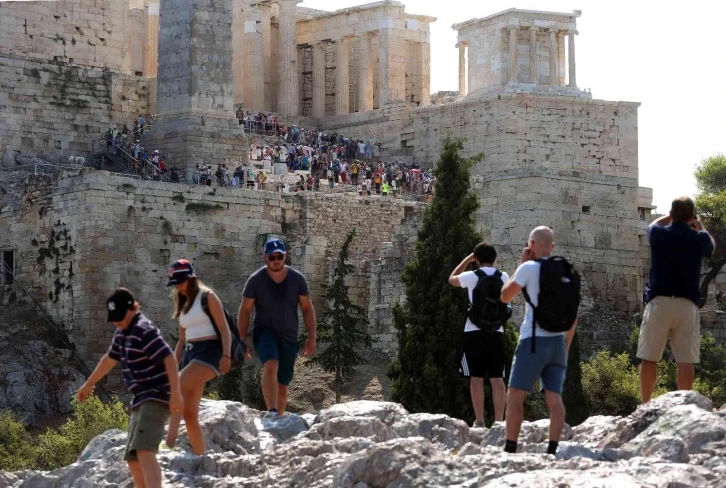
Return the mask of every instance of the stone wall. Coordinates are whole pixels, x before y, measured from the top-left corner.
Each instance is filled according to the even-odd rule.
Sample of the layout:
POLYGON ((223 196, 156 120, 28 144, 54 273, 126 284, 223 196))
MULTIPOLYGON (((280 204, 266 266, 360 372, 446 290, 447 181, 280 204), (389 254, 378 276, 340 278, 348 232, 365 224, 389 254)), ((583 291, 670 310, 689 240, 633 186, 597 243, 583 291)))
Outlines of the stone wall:
MULTIPOLYGON (((230 309, 238 307, 246 277, 262 265, 261 248, 270 235, 283 236, 290 248, 291 264, 305 274, 310 283, 314 302, 320 311, 321 284, 328 280, 330 260, 335 257, 347 230, 353 227, 359 229, 351 251, 357 259, 376 263, 388 242, 410 242, 411 222, 420 215, 421 205, 398 201, 340 195, 300 194, 296 195, 237 189, 221 189, 129 179, 105 172, 84 170, 80 175, 65 174, 57 179, 28 179, 21 185, 7 187, 0 195, 0 249, 16 250, 15 268, 18 278, 64 326, 82 356, 91 364, 106 350, 113 330, 105 321, 104 298, 117 285, 129 286, 137 295, 144 311, 167 332, 174 332, 166 269, 173 260, 185 257, 193 261, 200 277, 217 291, 230 309)), ((369 288, 370 278, 363 275, 361 286, 369 288)), ((381 303, 390 303, 391 298, 380 298, 381 303)))
POLYGON ((24 56, 42 61, 56 61, 88 67, 103 68, 114 70, 128 70, 129 61, 126 30, 129 22, 129 0, 97 0, 91 3, 84 0, 59 0, 50 2, 0 2, 0 55, 16 55, 20 52, 24 56))
POLYGON ((115 71, 72 65, 58 61, 46 61, 11 55, 0 55, 0 113, 5 121, 0 126, 0 151, 7 147, 18 151, 36 153, 60 151, 72 155, 83 155, 91 150, 91 141, 102 138, 110 123, 117 123, 120 129, 123 123, 131 124, 139 114, 147 115, 149 111, 150 79, 137 77, 115 71))

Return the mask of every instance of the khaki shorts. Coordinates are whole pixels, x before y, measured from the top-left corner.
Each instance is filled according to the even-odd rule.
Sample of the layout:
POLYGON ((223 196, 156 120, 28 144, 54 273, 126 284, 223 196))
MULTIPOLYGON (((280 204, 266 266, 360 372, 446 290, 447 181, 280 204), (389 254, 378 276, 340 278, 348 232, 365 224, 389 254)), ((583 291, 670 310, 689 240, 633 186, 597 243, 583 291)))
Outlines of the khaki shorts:
POLYGON ((661 359, 667 341, 669 338, 676 363, 697 364, 700 360, 700 317, 698 308, 693 302, 685 298, 658 296, 652 300, 646 305, 641 326, 638 344, 637 357, 644 360, 656 362, 661 359))
POLYGON ((124 460, 129 461, 138 461, 137 450, 145 450, 154 452, 158 452, 158 447, 164 436, 166 422, 169 416, 169 409, 167 405, 156 401, 146 401, 131 411, 131 415, 129 421, 129 426, 128 439, 124 456, 124 460))

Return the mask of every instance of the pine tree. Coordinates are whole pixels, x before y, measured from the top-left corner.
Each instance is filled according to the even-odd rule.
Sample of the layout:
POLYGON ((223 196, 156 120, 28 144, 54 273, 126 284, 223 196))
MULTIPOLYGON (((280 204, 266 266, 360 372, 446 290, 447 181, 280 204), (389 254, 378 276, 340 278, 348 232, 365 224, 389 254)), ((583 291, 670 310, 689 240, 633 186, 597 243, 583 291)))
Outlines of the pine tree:
POLYGON ((470 419, 472 415, 468 390, 458 372, 458 367, 465 314, 469 306, 467 295, 448 283, 449 274, 473 249, 480 239, 474 227, 473 214, 478 208, 478 199, 470 190, 470 170, 479 157, 467 159, 460 155, 463 145, 462 140, 453 140, 447 137, 440 159, 435 169, 436 181, 436 196, 425 211, 417 242, 415 259, 408 264, 402 276, 407 298, 405 303, 394 308, 394 324, 397 331, 399 351, 389 370, 389 376, 392 380, 391 397, 413 412, 444 413, 457 418, 470 419))
POLYGON ((324 295, 325 307, 318 323, 317 341, 322 345, 321 352, 314 357, 313 361, 321 365, 326 372, 335 372, 335 381, 336 403, 340 402, 342 388, 344 380, 350 376, 355 366, 366 362, 364 358, 360 353, 362 347, 370 347, 372 342, 370 337, 366 330, 368 323, 364 308, 354 303, 350 300, 348 292, 349 288, 345 282, 346 276, 350 274, 354 268, 348 261, 350 244, 355 236, 355 228, 348 235, 338 255, 333 283, 329 285, 323 285, 325 291, 324 295))

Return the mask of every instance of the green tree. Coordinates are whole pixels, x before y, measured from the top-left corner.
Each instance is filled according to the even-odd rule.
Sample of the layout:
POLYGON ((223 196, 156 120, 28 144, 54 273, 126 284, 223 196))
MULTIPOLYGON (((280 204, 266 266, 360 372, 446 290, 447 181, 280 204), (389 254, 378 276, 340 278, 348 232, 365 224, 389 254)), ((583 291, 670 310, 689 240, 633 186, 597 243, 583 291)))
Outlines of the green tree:
POLYGON ((716 248, 712 257, 708 262, 710 269, 704 277, 701 285, 702 303, 706 301, 709 285, 716 277, 726 263, 726 156, 718 154, 702 161, 694 173, 699 191, 695 201, 698 214, 704 225, 714 238, 716 242, 716 248))
POLYGON ((16 420, 10 411, 0 412, 0 470, 9 471, 16 471, 31 468, 37 456, 37 449, 31 435, 27 432, 22 422, 16 420))
POLYGON ((334 276, 333 283, 329 285, 323 284, 325 292, 323 297, 325 305, 318 324, 317 339, 321 346, 321 351, 313 357, 312 361, 321 365, 325 371, 335 373, 335 384, 336 402, 340 402, 344 380, 350 377, 356 365, 366 363, 365 359, 360 353, 362 347, 370 347, 372 343, 371 337, 366 330, 368 323, 364 308, 357 304, 353 303, 349 296, 349 287, 346 283, 346 277, 354 270, 354 266, 349 263, 349 247, 355 235, 355 228, 348 235, 339 253, 334 276))
POLYGON ((412 412, 426 412, 443 413, 462 419, 472 419, 469 395, 458 372, 459 350, 463 332, 463 322, 468 306, 468 300, 465 294, 448 284, 449 274, 462 259, 472 252, 473 247, 481 240, 474 227, 473 216, 479 205, 476 197, 470 190, 470 170, 479 157, 465 159, 460 154, 464 144, 447 136, 438 164, 434 170, 437 180, 437 195, 426 208, 418 235, 415 258, 406 267, 402 276, 407 298, 405 303, 394 308, 394 325, 397 331, 399 351, 389 369, 388 376, 392 379, 391 398, 401 403, 412 412))
POLYGON ((579 425, 589 417, 589 410, 582 383, 582 367, 580 359, 580 350, 579 335, 576 331, 569 349, 568 364, 563 391, 563 399, 566 409, 567 422, 571 425, 579 425))

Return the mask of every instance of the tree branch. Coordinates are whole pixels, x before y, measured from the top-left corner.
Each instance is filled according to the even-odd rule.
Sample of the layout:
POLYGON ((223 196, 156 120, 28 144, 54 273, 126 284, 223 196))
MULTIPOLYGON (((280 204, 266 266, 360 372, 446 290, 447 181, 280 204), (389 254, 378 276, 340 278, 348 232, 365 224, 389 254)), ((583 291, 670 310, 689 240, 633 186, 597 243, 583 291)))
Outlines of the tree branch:
POLYGON ((698 307, 702 308, 705 304, 708 298, 708 288, 710 284, 717 276, 726 263, 726 258, 722 258, 714 263, 710 270, 703 279, 701 285, 701 296, 698 307))

